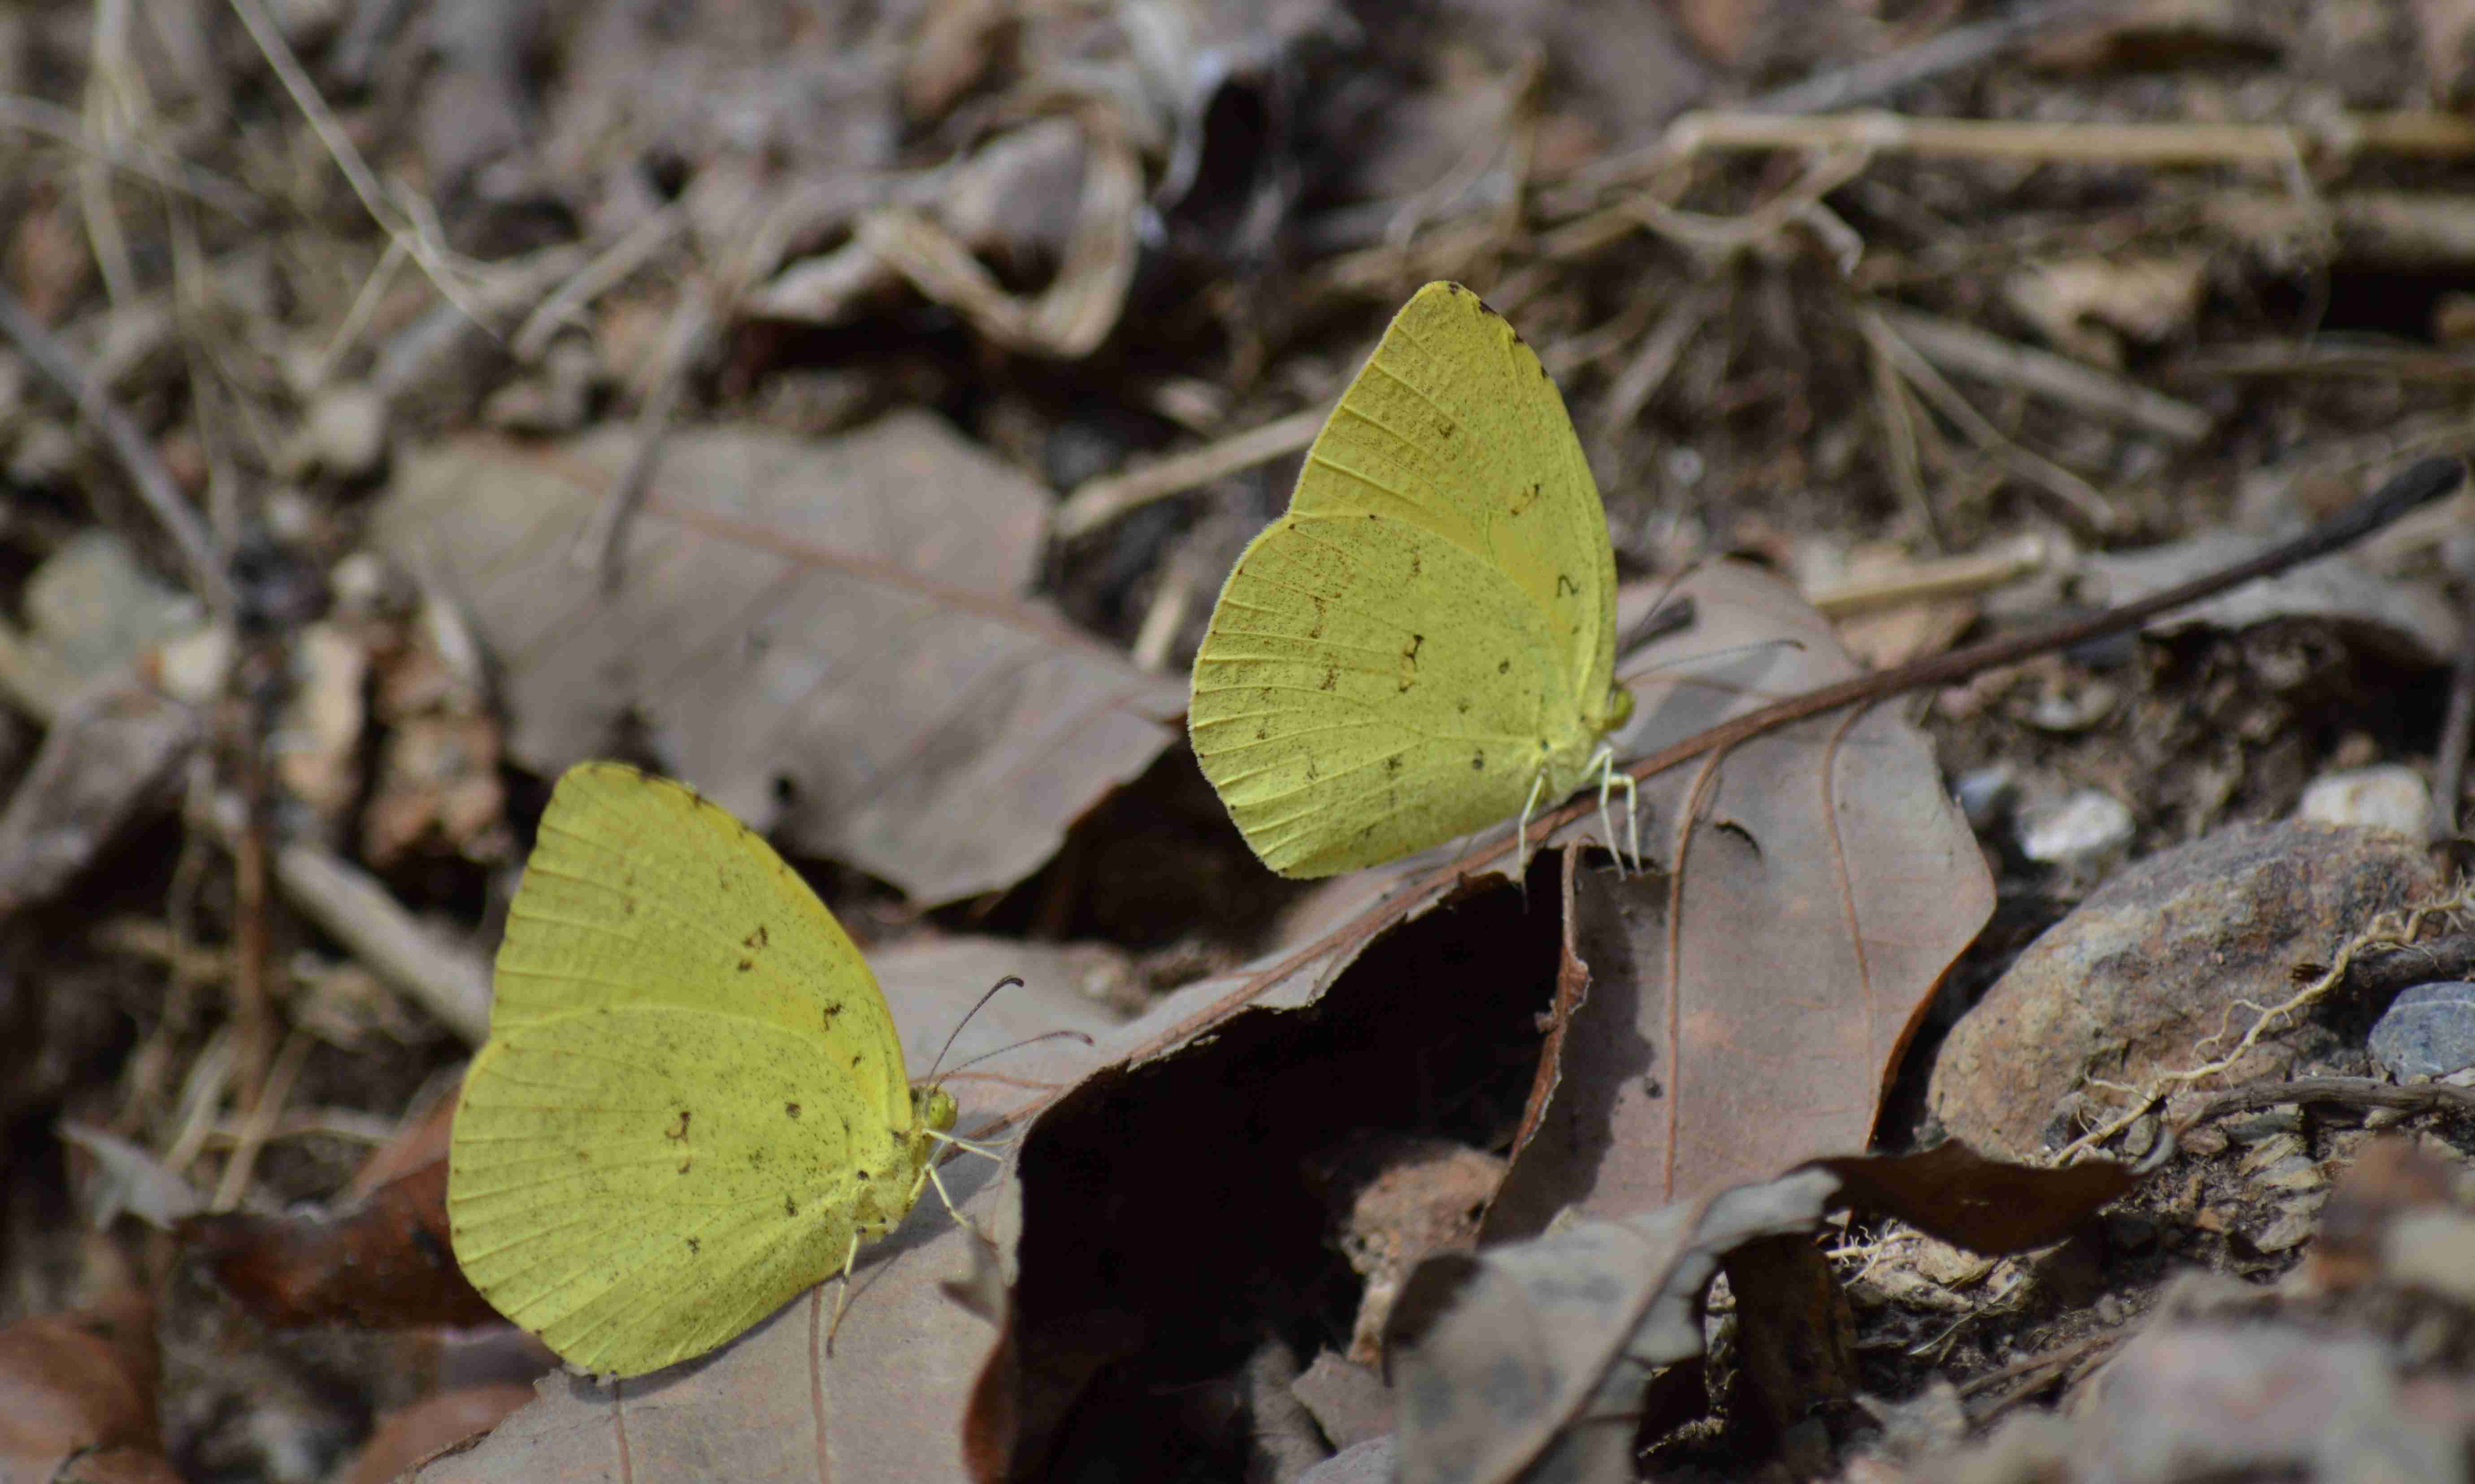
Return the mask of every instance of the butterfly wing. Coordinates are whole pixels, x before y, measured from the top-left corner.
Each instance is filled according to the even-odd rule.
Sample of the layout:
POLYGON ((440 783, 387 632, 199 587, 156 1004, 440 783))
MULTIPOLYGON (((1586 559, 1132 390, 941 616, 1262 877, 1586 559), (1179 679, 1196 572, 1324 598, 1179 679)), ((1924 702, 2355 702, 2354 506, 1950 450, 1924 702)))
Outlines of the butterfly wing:
POLYGON ((457 1260, 484 1297, 579 1366, 633 1375, 712 1348, 842 1265, 855 1232, 874 1237, 909 1209, 923 1179, 929 1140, 915 1116, 895 1027, 872 975, 824 906, 761 839, 690 790, 613 764, 574 768, 558 783, 514 902, 497 965, 491 1038, 468 1073, 451 1145, 449 1209, 457 1260))
POLYGON ((498 1036, 543 1018, 606 1007, 668 1005, 756 1021, 819 1040, 821 1055, 834 1052, 864 1099, 897 1131, 910 1127, 911 1103, 897 1029, 870 970, 832 914, 772 847, 724 810, 683 786, 619 764, 588 763, 567 770, 556 786, 511 909, 495 967, 492 1034, 498 1036))
POLYGON ((1393 859, 1516 815, 1544 774, 1547 800, 1569 793, 1608 717, 1613 663, 1613 565, 1603 508, 1559 395, 1532 352, 1467 289, 1440 282, 1424 288, 1399 314, 1311 447, 1288 512, 1248 546, 1225 586, 1195 665, 1188 724, 1199 762, 1258 855, 1282 874, 1315 877, 1393 859))
POLYGON ((924 1136, 899 1139, 849 1082, 820 1076, 814 1038, 737 1017, 658 1006, 603 1008, 547 1018, 493 1038, 467 1072, 451 1155, 450 1230, 460 1266, 492 1304, 580 1369, 633 1376, 710 1350, 843 1267, 853 1244, 888 1231, 915 1203, 932 1149, 924 1136))

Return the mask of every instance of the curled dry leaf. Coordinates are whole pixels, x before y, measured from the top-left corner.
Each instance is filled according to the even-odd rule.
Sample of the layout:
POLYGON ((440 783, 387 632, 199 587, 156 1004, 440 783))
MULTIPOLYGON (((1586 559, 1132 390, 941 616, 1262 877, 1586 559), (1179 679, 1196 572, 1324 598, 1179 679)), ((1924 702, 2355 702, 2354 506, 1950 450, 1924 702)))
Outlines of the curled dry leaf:
MULTIPOLYGON (((2437 668, 2448 665, 2460 643, 2460 619, 2437 589, 2377 573, 2358 553, 2340 552, 2269 577, 2254 580, 2206 601, 2161 616, 2146 626, 2151 633, 2171 634, 2202 627, 2236 632, 2282 619, 2318 619, 2357 642, 2417 665, 2437 668)), ((2201 574, 2231 567, 2271 546, 2269 539, 2231 530, 2214 530, 2184 540, 2134 551, 2091 554, 2082 559, 2082 596, 2091 602, 2124 605, 2201 574)))
POLYGON ((178 1479, 161 1454, 157 1412, 159 1362, 152 1302, 134 1291, 96 1307, 25 1320, 0 1330, 0 1479, 60 1479, 72 1464, 90 1475, 138 1481, 178 1479))
POLYGON ((410 1470, 428 1456, 495 1427, 503 1419, 534 1399, 532 1386, 502 1381, 437 1393, 382 1416, 369 1439, 338 1473, 338 1484, 384 1484, 410 1470))
POLYGON ((1545 1237, 1423 1263, 1407 1283, 1387 1335, 1402 1402, 1400 1447, 1403 1484, 1490 1484, 1522 1476, 1616 1482, 1633 1480, 1634 1427, 1652 1372, 1702 1353, 1701 1297, 1723 1257, 1758 1241, 1814 1231, 1826 1209, 1857 1203, 1955 1241, 1964 1234, 2032 1246, 2055 1238, 2131 1187, 2131 1174, 2108 1163, 2055 1170, 2003 1164, 1948 1145, 1921 1155, 1829 1160, 1775 1180, 1622 1220, 1576 1222, 1545 1237))
POLYGON ((1311 1159, 1309 1173, 1334 1209, 1342 1252, 1366 1282, 1347 1358, 1369 1367, 1381 1359, 1380 1337, 1402 1282, 1418 1262, 1441 1252, 1467 1251, 1476 1245, 1479 1221, 1503 1179, 1504 1163, 1498 1156, 1443 1139, 1363 1133, 1311 1159))
POLYGON ((493 438, 460 439, 412 451, 380 518, 380 536, 461 600, 481 642, 503 669, 513 758, 545 774, 606 750, 625 722, 639 723, 666 768, 795 850, 847 861, 933 904, 1004 888, 1040 866, 1070 824, 1110 789, 1140 772, 1174 735, 1163 722, 1183 707, 1183 687, 1140 672, 1020 596, 1033 581, 1047 502, 1044 493, 924 413, 907 412, 823 445, 744 429, 681 430, 666 440, 646 508, 633 523, 618 589, 607 593, 571 555, 633 444, 627 435, 592 434, 543 455, 493 438))
POLYGON ((77 876, 104 846, 142 815, 166 800, 173 772, 201 738, 202 726, 193 710, 125 673, 109 674, 75 694, 50 726, 34 764, 0 814, 0 918, 54 895, 77 876))
POLYGON ((369 1328, 492 1323, 498 1316, 466 1280, 452 1256, 444 1206, 447 1164, 439 1158, 382 1186, 360 1207, 340 1216, 218 1213, 187 1217, 176 1229, 184 1245, 247 1310, 263 1323, 279 1328, 338 1324, 369 1328))

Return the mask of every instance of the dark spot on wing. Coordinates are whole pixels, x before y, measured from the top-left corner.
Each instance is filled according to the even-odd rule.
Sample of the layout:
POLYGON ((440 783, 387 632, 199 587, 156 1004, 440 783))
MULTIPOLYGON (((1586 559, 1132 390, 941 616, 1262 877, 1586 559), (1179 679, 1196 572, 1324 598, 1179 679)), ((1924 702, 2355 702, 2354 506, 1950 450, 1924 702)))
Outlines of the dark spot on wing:
POLYGON ((1474 771, 1483 771, 1484 766, 1483 750, 1474 752, 1471 766, 1474 771))
POLYGON ((1319 687, 1320 691, 1329 692, 1336 690, 1337 678, 1337 669, 1336 665, 1328 665, 1319 687))
POLYGON ((1387 776, 1394 775, 1400 771, 1401 766, 1401 759, 1396 755, 1385 759, 1385 769, 1387 776))
POLYGON ((684 1240, 692 1255, 700 1254, 700 1242, 698 1238, 692 1236, 688 1236, 684 1240))
POLYGON ((1508 675, 1511 669, 1511 664, 1508 658, 1499 661, 1498 675, 1508 675))
POLYGON ((764 925, 760 924, 742 941, 742 946, 752 951, 762 950, 769 945, 769 935, 764 925))
POLYGON ((1559 572, 1556 579, 1556 595, 1559 598, 1569 594, 1577 596, 1581 590, 1566 574, 1559 572))
POLYGON ((752 970, 753 960, 743 958, 737 961, 736 967, 739 972, 745 973, 752 970))
POLYGON ((681 1108, 677 1114, 677 1128, 666 1131, 666 1136, 674 1140, 683 1140, 687 1137, 692 1114, 689 1109, 681 1108))
POLYGON ((1398 690, 1405 693, 1414 684, 1417 656, 1423 644, 1423 634, 1413 633, 1409 643, 1404 646, 1398 682, 1398 690))
POLYGON ((793 1197, 786 1193, 783 1204, 786 1217, 796 1218, 800 1214, 793 1197))
POLYGON ((796 1102, 785 1102, 784 1110, 788 1119, 796 1120, 801 1116, 801 1105, 796 1102))

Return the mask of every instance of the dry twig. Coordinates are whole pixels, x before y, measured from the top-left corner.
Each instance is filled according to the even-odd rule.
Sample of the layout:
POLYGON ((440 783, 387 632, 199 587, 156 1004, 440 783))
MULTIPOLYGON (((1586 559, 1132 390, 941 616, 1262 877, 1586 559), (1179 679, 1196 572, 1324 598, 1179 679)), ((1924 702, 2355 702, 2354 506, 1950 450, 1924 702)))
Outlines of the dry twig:
POLYGON ((76 404, 81 417, 92 422, 135 486, 138 495, 179 548, 197 596, 218 614, 231 613, 232 592, 206 527, 145 436, 8 288, 0 283, 0 330, 76 404))

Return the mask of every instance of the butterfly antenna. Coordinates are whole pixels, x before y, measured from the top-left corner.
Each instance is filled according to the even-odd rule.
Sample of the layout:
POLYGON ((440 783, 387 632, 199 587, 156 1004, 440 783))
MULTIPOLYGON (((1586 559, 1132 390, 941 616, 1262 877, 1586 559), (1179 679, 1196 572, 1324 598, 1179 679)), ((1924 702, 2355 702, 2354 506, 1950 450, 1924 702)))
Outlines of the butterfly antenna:
POLYGON ((1090 1035, 1078 1030, 1059 1029, 1002 1046, 981 1054, 956 1065, 948 1075, 956 1075, 981 1062, 1018 1049, 1051 1039, 1064 1038, 1077 1040, 1087 1047, 1096 1044, 1090 1035))
POLYGON ((1025 983, 1019 976, 1009 975, 999 980, 987 990, 951 1031, 926 1074, 922 1077, 922 1083, 935 1083, 943 1058, 972 1017, 993 998, 995 994, 1008 987, 1023 987, 1025 983))
POLYGON ((1639 670, 1617 677, 1620 684, 1706 661, 1719 661, 1775 646, 1782 646, 1801 650, 1804 646, 1801 641, 1781 637, 1726 646, 1703 653, 1678 657, 1672 661, 1647 666, 1639 670))
POLYGON ((1687 568, 1669 578, 1654 600, 1652 609, 1630 630, 1620 636, 1614 649, 1617 655, 1689 628, 1698 620, 1695 599, 1689 596, 1673 602, 1668 599, 1675 589, 1693 569, 1687 568))

